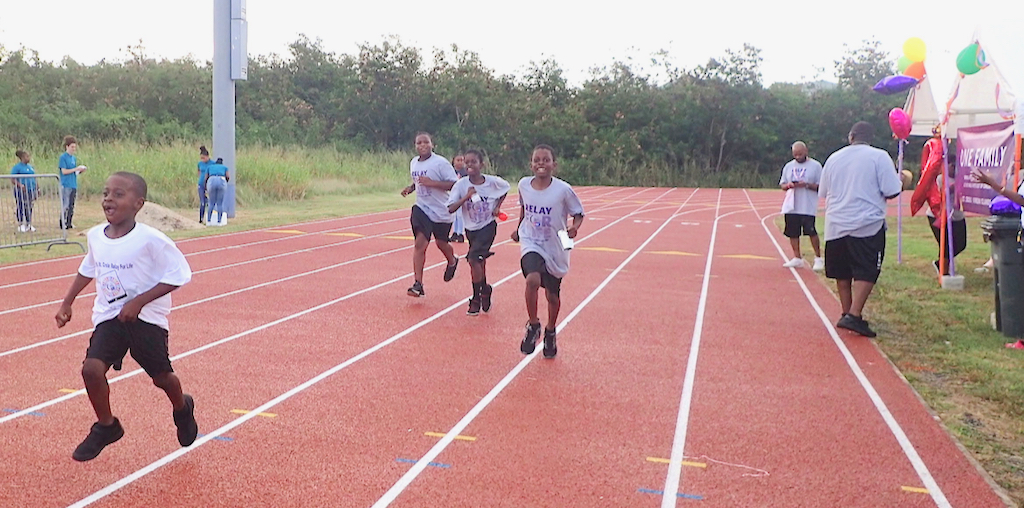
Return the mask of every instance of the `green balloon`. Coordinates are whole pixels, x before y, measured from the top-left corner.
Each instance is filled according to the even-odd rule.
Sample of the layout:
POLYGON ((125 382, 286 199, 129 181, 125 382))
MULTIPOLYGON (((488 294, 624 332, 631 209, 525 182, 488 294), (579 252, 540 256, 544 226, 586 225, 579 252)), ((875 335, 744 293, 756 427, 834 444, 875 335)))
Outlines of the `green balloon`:
POLYGON ((905 56, 901 56, 898 60, 897 65, 898 63, 898 73, 903 74, 906 69, 913 63, 910 59, 905 56))
POLYGON ((966 75, 970 75, 976 73, 981 70, 982 66, 979 62, 979 48, 978 44, 971 44, 962 50, 959 54, 956 60, 957 69, 962 73, 966 75))

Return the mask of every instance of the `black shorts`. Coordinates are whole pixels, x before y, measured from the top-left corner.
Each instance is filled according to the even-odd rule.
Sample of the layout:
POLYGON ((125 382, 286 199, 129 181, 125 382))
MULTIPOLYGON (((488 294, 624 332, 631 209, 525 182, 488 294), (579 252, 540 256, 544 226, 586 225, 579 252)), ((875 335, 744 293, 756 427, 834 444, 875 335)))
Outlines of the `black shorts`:
POLYGON ((560 286, 562 279, 554 276, 549 273, 546 268, 546 263, 543 257, 539 253, 533 252, 529 252, 521 258, 521 266, 524 277, 532 273, 536 273, 540 274, 541 280, 541 287, 543 287, 549 292, 556 294, 560 294, 560 286))
POLYGON ((879 276, 884 258, 886 240, 884 226, 876 234, 870 237, 860 238, 848 236, 825 242, 825 272, 827 277, 832 279, 861 281, 876 283, 879 276))
POLYGON ((469 242, 469 248, 466 257, 469 261, 483 261, 495 253, 490 251, 496 236, 497 223, 493 221, 480 229, 475 231, 466 230, 466 236, 469 242))
POLYGON ((169 358, 168 345, 168 331, 158 326, 138 320, 124 324, 115 318, 101 323, 94 329, 86 354, 86 359, 97 359, 114 366, 115 370, 121 370, 121 362, 128 351, 151 378, 166 372, 173 372, 169 358))
POLYGON ((815 226, 816 217, 812 215, 794 214, 790 213, 784 215, 785 222, 784 235, 789 238, 798 238, 802 235, 807 236, 818 236, 815 226))
POLYGON ((420 235, 426 235, 429 241, 432 235, 436 239, 447 243, 452 225, 451 223, 441 223, 433 222, 419 206, 413 204, 410 220, 414 237, 420 235))

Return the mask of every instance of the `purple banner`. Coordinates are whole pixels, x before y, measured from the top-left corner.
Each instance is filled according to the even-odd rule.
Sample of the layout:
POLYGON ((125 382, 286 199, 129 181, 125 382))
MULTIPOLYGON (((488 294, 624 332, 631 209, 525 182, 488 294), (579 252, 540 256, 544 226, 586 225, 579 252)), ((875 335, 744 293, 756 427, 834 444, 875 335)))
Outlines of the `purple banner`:
POLYGON ((975 168, 995 177, 996 181, 1005 183, 1008 177, 1012 177, 1015 143, 1013 122, 1004 122, 997 124, 973 127, 958 128, 957 151, 956 192, 960 198, 964 211, 988 216, 990 200, 998 194, 986 184, 973 182, 969 175, 975 168))

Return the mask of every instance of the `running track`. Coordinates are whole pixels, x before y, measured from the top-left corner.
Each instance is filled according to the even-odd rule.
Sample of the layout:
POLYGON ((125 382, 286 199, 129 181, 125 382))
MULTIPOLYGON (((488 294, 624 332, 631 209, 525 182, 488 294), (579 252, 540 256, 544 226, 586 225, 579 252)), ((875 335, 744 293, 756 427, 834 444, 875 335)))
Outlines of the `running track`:
MULTIPOLYGON (((487 270, 495 289, 492 313, 471 319, 464 314, 470 286, 468 266, 463 263, 451 284, 441 282, 441 255, 431 246, 422 300, 404 296, 411 281, 407 209, 178 242, 197 275, 173 296, 171 353, 186 390, 195 396, 201 437, 191 448, 178 448, 167 401, 129 357, 123 371, 110 373, 113 406, 126 428, 126 436, 89 464, 74 463, 69 455, 94 421, 77 372, 89 337, 90 295, 77 299, 71 324, 57 331, 51 319, 81 257, 0 267, 0 506, 548 506, 553 507, 642 506, 1007 506, 1003 500, 870 341, 832 328, 839 305, 811 271, 781 269, 783 239, 773 224, 779 193, 708 189, 580 188, 588 213, 563 290, 558 359, 525 357, 517 351, 525 320, 517 244, 499 244, 487 270)), ((516 221, 514 216, 499 226, 498 242, 506 241, 516 221)))

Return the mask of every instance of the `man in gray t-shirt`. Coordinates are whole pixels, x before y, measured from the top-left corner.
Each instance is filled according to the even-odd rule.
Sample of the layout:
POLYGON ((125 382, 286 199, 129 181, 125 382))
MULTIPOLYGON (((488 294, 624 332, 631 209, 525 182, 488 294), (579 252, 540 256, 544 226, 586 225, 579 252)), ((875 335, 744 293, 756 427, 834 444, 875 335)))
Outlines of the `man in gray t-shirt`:
POLYGON ((822 168, 821 164, 813 158, 809 158, 806 144, 797 140, 792 146, 793 159, 784 166, 780 181, 780 188, 786 192, 781 211, 784 215, 785 222, 784 235, 790 239, 794 257, 782 265, 788 268, 797 268, 805 266, 800 250, 800 235, 808 236, 815 254, 813 270, 819 271, 824 269, 824 261, 821 256, 819 239, 815 224, 818 202, 818 189, 822 168))
POLYGON ((858 122, 852 127, 848 137, 850 145, 835 152, 825 162, 819 187, 819 197, 825 200, 825 272, 827 277, 836 279, 843 313, 836 325, 868 337, 876 336, 862 316, 863 308, 880 274, 885 248, 887 200, 897 197, 903 187, 889 153, 869 145, 874 135, 874 127, 866 122, 858 122))

